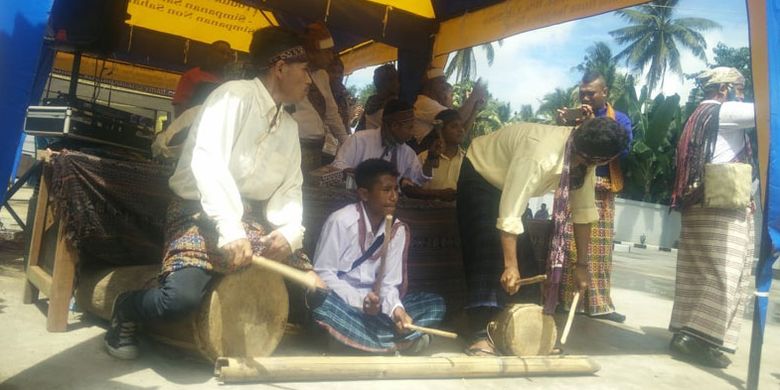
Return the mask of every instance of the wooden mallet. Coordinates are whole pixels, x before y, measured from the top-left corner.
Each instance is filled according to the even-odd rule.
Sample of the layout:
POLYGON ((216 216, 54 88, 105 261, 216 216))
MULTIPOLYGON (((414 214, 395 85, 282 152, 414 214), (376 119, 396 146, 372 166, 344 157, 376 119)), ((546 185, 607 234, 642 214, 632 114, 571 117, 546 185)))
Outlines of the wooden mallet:
POLYGON ((561 345, 564 345, 566 343, 573 321, 575 313, 577 309, 578 302, 580 297, 580 293, 576 292, 573 297, 568 316, 561 338, 561 345))

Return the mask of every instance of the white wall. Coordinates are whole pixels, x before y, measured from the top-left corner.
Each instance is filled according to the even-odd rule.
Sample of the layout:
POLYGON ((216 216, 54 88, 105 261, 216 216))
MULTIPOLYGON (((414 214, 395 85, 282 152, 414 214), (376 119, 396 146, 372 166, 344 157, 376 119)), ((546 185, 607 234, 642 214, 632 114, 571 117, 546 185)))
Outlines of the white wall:
POLYGON ((646 244, 654 245, 671 248, 679 237, 681 225, 679 212, 675 211, 669 212, 668 206, 616 198, 615 203, 615 240, 639 243, 641 235, 646 235, 646 244))

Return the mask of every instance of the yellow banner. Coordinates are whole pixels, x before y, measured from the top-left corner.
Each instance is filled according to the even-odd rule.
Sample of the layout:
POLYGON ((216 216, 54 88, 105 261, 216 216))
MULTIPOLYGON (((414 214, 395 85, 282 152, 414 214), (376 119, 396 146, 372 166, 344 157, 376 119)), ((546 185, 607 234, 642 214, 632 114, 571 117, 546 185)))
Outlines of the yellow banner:
POLYGON ((578 19, 646 2, 647 0, 509 0, 487 7, 441 23, 440 27, 435 39, 433 57, 445 55, 457 50, 490 42, 520 33, 564 22, 578 19))
POLYGON ((345 50, 339 53, 344 66, 344 72, 346 75, 350 74, 354 71, 366 67, 381 64, 397 60, 397 48, 382 43, 370 41, 353 48, 345 50))
POLYGON ((131 25, 179 36, 206 43, 222 40, 229 42, 233 49, 247 52, 251 41, 251 36, 254 31, 260 28, 278 24, 272 14, 244 4, 229 0, 130 0, 127 11, 131 18, 126 22, 131 25))

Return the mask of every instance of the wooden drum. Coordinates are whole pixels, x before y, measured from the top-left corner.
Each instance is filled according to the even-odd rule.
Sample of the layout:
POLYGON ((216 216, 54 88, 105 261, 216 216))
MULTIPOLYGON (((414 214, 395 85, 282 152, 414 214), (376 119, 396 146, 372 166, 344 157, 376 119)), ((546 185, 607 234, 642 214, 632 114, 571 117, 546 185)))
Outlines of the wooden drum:
POLYGON ((553 351, 557 337, 557 329, 552 316, 543 314, 543 307, 533 304, 513 304, 507 306, 488 326, 488 334, 498 351, 506 355, 525 356, 548 355, 553 351))
MULTIPOLYGON (((145 324, 145 329, 150 336, 162 342, 191 351, 211 361, 221 356, 262 357, 270 355, 275 349, 283 336, 288 317, 288 294, 282 278, 275 274, 254 267, 242 272, 218 277, 213 281, 199 309, 186 318, 178 321, 162 323, 145 324)), ((122 292, 155 286, 160 266, 133 266, 98 270, 82 270, 77 291, 77 302, 84 310, 110 321, 113 300, 122 292)))

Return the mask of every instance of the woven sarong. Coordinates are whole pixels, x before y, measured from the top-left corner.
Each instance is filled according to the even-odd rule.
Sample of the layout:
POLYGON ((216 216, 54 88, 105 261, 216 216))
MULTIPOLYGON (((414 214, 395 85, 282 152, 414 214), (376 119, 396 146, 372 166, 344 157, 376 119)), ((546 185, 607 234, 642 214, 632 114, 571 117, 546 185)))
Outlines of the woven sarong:
MULTIPOLYGON (((219 253, 217 242, 218 238, 215 223, 205 215, 199 201, 185 200, 177 198, 172 201, 169 206, 166 219, 166 243, 164 248, 163 263, 161 278, 165 277, 168 273, 187 267, 196 267, 219 273, 230 273, 238 270, 219 253)), ((246 206, 242 223, 255 255, 261 255, 264 248, 260 238, 271 232, 265 226, 262 218, 258 216, 261 210, 251 210, 246 206)), ((298 251, 284 262, 291 266, 304 270, 312 270, 311 263, 302 251, 298 251)))
MULTIPOLYGON (((596 204, 599 214, 599 221, 591 225, 589 254, 590 260, 590 271, 591 277, 589 286, 580 302, 578 311, 593 315, 607 314, 616 311, 610 295, 614 226, 614 194, 611 190, 609 179, 602 177, 597 177, 596 184, 596 204)), ((567 261, 564 273, 564 286, 562 298, 565 310, 569 310, 574 293, 578 291, 574 279, 574 270, 577 262, 576 249, 573 231, 573 224, 569 223, 566 230, 566 239, 568 247, 567 261)))
POLYGON ((693 336, 727 352, 735 352, 745 307, 749 299, 750 280, 753 263, 753 213, 749 210, 729 210, 705 208, 698 206, 691 206, 683 211, 681 236, 678 254, 674 305, 669 330, 693 336))
MULTIPOLYGON (((313 310, 313 319, 322 327, 327 330, 332 337, 343 344, 355 349, 376 353, 388 353, 396 351, 401 351, 411 346, 411 342, 422 335, 418 332, 413 332, 402 336, 396 335, 394 322, 386 315, 381 313, 375 316, 367 315, 359 309, 349 305, 334 293, 330 293, 323 304, 313 310)), ((436 327, 444 317, 446 309, 444 301, 440 296, 429 293, 410 293, 402 298, 402 304, 415 325, 427 327, 436 327)))
POLYGON ((106 149, 88 153, 66 150, 52 157, 50 167, 44 170, 56 213, 60 221, 64 224, 66 236, 79 252, 79 258, 82 263, 95 263, 119 265, 159 264, 162 250, 166 207, 173 195, 168 187, 168 179, 172 172, 172 168, 151 161, 106 149))

